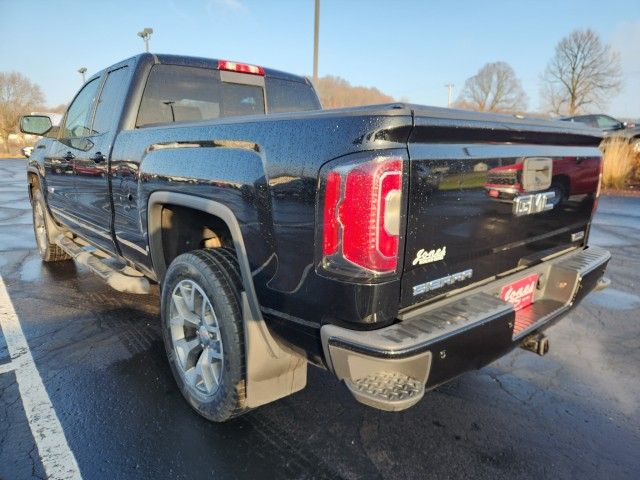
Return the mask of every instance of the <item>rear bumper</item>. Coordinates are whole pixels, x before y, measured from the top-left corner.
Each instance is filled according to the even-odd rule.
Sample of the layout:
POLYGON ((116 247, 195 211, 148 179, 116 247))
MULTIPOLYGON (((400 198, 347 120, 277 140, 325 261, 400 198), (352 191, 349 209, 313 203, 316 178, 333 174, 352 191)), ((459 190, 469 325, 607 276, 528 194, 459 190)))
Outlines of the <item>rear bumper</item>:
POLYGON ((320 331, 327 365, 347 386, 359 402, 385 410, 401 410, 412 406, 421 399, 425 391, 445 382, 468 370, 480 368, 509 352, 528 334, 545 328, 560 318, 592 290, 608 286, 603 277, 610 256, 609 252, 597 247, 590 247, 552 258, 535 266, 433 304, 418 308, 402 315, 399 322, 382 329, 371 331, 356 331, 333 325, 324 325, 320 331), (510 304, 498 298, 502 287, 534 272, 539 275, 539 283, 531 306, 516 312, 510 304))

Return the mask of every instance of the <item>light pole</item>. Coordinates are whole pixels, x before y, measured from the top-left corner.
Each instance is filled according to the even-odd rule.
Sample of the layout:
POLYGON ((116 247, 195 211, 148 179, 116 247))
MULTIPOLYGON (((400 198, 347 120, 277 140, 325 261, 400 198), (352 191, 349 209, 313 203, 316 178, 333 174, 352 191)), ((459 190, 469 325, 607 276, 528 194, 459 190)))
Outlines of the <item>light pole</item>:
POLYGON ((82 68, 78 69, 78 73, 80 73, 82 80, 83 85, 85 82, 86 84, 86 79, 85 75, 87 71, 87 68, 85 67, 80 67, 82 68))
POLYGON ((451 106, 452 97, 452 93, 454 86, 454 84, 446 84, 445 87, 448 88, 448 100, 447 107, 450 108, 451 106))
POLYGON ((319 32, 319 26, 320 4, 320 0, 315 0, 315 9, 314 32, 314 41, 313 64, 313 81, 314 85, 317 85, 318 77, 318 54, 319 32))
POLYGON ((149 53, 149 39, 151 35, 152 33, 153 35, 153 29, 151 28, 145 27, 142 31, 137 33, 137 35, 143 39, 145 44, 145 51, 149 53))

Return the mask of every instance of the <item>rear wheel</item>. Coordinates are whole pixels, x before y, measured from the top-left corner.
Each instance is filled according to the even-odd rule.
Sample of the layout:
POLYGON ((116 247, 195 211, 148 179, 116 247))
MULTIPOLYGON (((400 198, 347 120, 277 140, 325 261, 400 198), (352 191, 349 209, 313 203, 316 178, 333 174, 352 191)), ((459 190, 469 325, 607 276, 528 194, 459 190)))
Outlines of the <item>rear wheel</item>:
POLYGON ((223 422, 246 411, 245 402, 245 373, 244 336, 240 300, 241 283, 237 263, 229 252, 219 249, 195 250, 179 256, 172 262, 167 272, 162 289, 162 316, 163 338, 169 361, 174 377, 184 397, 200 415, 217 422, 223 422))
POLYGON ((551 186, 551 191, 554 191, 554 196, 551 200, 551 204, 555 207, 568 199, 568 192, 564 182, 560 181, 554 181, 551 186))
POLYGON ((53 225, 53 220, 49 217, 45 202, 41 192, 37 189, 33 192, 32 209, 32 213, 34 233, 38 250, 44 262, 54 262, 68 260, 71 258, 68 254, 52 241, 51 232, 53 225))

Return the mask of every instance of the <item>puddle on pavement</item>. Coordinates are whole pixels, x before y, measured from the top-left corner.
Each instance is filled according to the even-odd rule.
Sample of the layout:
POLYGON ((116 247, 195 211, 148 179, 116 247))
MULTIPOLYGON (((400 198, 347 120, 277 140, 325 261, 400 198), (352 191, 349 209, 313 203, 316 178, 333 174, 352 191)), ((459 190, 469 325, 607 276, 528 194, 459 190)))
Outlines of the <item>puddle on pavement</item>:
POLYGON ((28 282, 32 282, 42 277, 43 269, 43 262, 39 256, 35 256, 26 260, 20 267, 20 277, 22 281, 28 282))

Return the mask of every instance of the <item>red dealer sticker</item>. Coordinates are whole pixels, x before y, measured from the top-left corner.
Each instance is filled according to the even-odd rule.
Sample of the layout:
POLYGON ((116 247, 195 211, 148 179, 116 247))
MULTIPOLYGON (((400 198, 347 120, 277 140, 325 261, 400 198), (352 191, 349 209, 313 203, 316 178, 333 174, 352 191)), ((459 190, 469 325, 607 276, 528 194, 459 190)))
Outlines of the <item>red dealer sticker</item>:
POLYGON ((505 286, 501 288, 500 298, 505 301, 511 303, 516 311, 523 309, 533 303, 533 297, 537 284, 539 274, 535 273, 505 286))

